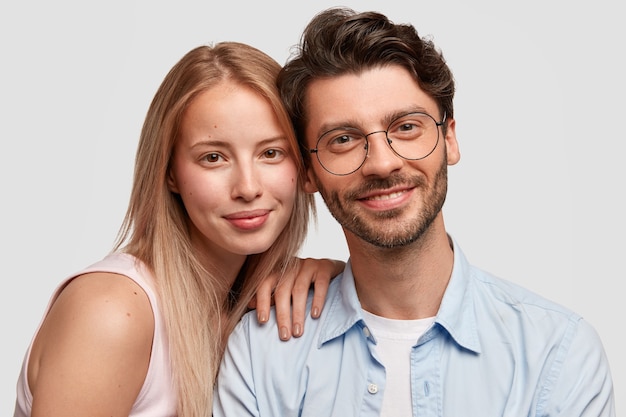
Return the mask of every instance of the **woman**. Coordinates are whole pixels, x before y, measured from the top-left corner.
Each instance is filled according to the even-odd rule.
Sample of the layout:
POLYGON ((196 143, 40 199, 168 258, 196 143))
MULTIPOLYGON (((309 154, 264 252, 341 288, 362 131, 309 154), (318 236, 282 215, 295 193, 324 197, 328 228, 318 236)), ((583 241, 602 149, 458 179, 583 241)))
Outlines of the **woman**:
MULTIPOLYGON (((210 416, 214 380, 227 336, 247 308, 261 282, 284 273, 292 278, 300 266, 295 256, 303 240, 314 201, 301 188, 304 172, 294 134, 274 83, 280 67, 274 60, 251 46, 231 42, 192 49, 170 70, 157 92, 148 111, 141 134, 129 207, 112 255, 65 280, 53 296, 27 354, 19 380, 15 416, 210 416)), ((305 291, 312 276, 319 275, 323 283, 342 269, 341 262, 319 261, 313 273, 304 273, 305 291)))

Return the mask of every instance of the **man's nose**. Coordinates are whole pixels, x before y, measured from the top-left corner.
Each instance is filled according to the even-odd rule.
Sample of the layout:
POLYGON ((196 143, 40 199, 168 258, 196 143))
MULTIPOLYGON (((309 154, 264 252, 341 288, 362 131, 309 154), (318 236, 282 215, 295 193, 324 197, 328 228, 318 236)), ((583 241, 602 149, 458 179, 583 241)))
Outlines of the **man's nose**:
POLYGON ((366 160, 361 168, 362 174, 368 176, 373 175, 381 177, 386 177, 396 170, 400 169, 403 163, 402 158, 397 155, 391 148, 385 131, 376 131, 366 135, 368 148, 366 160))

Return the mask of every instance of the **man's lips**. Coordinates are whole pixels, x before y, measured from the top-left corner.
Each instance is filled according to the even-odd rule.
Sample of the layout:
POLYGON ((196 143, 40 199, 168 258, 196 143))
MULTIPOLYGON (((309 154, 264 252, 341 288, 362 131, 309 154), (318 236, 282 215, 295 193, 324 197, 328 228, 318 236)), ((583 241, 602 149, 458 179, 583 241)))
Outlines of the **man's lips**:
POLYGON ((401 191, 398 191, 390 193, 372 195, 368 197, 362 198, 360 199, 365 200, 387 200, 396 198, 400 196, 407 191, 405 190, 401 191))
POLYGON ((384 190, 375 190, 359 196, 358 201, 371 209, 380 210, 388 210, 400 207, 403 204, 409 199, 414 188, 410 187, 395 187, 397 188, 384 190))
POLYGON ((358 200, 368 201, 379 200, 389 200, 401 197, 402 195, 407 193, 411 191, 414 187, 397 187, 393 189, 376 190, 363 194, 358 197, 358 200))

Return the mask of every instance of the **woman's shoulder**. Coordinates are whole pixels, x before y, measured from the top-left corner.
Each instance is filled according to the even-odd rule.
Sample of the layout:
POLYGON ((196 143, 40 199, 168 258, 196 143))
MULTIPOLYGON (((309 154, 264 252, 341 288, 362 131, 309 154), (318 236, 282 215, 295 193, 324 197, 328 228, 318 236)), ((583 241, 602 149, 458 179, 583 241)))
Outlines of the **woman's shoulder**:
POLYGON ((58 336, 61 331, 71 337, 80 336, 96 344, 134 343, 151 344, 154 325, 154 317, 148 296, 139 284, 125 275, 109 272, 86 272, 70 280, 58 295, 46 317, 39 336, 49 334, 45 329, 55 330, 49 333, 58 336))
POLYGON ((125 317, 133 317, 133 320, 149 318, 152 314, 149 299, 142 286, 129 276, 117 272, 101 271, 94 271, 80 274, 70 280, 59 294, 53 307, 64 307, 88 317, 92 314, 100 321, 106 321, 107 316, 116 321, 119 314, 121 319, 125 317))
POLYGON ((72 278, 63 286, 50 307, 33 342, 28 365, 28 381, 32 392, 41 384, 49 390, 64 384, 60 381, 54 382, 54 375, 63 375, 64 379, 85 387, 102 380, 102 389, 116 389, 105 380, 113 381, 123 375, 123 379, 116 382, 122 385, 131 386, 137 391, 141 388, 150 358, 154 329, 154 318, 148 297, 141 286, 127 276, 111 272, 95 271, 82 273, 72 278))

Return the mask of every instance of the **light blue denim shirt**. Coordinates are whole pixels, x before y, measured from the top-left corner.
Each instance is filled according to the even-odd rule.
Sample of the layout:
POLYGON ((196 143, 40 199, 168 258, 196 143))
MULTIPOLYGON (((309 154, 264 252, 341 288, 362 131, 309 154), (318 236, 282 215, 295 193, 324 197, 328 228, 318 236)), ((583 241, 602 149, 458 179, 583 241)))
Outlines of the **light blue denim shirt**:
MULTIPOLYGON (((455 242, 453 271, 434 324, 413 346, 410 361, 413 416, 513 417, 530 416, 615 416, 612 379, 603 346, 595 330, 578 315, 525 289, 471 266, 455 242)), ((245 315, 230 337, 218 378, 213 409, 215 417, 252 416, 276 417, 295 416, 379 416, 385 389, 385 369, 374 349, 376 341, 363 317, 349 261, 345 271, 331 282, 322 316, 317 320, 307 319, 303 336, 284 343, 277 338, 275 315, 265 325, 259 325, 253 312, 245 315)))

